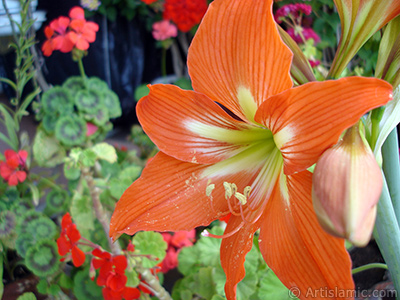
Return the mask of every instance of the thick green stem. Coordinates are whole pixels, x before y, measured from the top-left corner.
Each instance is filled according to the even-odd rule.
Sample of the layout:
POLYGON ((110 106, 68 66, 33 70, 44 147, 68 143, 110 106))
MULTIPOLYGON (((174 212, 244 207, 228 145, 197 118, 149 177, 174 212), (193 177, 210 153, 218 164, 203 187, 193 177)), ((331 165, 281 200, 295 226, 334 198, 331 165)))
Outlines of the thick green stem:
POLYGON ((392 204, 390 197, 389 190, 385 178, 382 192, 377 209, 377 217, 374 232, 374 236, 393 279, 394 286, 398 293, 400 292, 400 230, 392 204))
POLYGON ((385 175, 388 186, 391 199, 394 210, 399 225, 400 227, 400 172, 399 153, 398 138, 397 129, 395 128, 389 135, 382 147, 383 165, 382 167, 385 175))

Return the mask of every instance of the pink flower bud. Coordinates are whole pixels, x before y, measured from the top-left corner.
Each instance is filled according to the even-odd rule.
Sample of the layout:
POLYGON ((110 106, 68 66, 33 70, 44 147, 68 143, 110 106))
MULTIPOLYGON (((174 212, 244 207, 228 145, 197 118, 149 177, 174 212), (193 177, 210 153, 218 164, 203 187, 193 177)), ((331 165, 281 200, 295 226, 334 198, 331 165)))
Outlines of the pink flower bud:
POLYGON ((376 215, 376 206, 380 197, 383 182, 380 168, 375 159, 370 147, 363 140, 359 133, 358 125, 349 129, 341 141, 333 147, 324 152, 318 161, 315 168, 313 178, 313 201, 315 212, 322 227, 329 233, 335 236, 347 239, 355 245, 360 247, 365 245, 369 242, 372 232, 376 215))

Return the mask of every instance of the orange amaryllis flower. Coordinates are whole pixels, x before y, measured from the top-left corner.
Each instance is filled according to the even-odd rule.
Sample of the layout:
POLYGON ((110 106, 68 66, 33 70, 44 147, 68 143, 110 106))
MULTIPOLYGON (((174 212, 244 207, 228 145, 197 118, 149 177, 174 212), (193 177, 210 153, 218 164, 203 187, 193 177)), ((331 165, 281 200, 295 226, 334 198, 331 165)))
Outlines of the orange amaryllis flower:
POLYGON ((392 19, 400 14, 400 0, 334 0, 336 6, 341 20, 341 36, 340 41, 332 67, 329 73, 330 77, 338 77, 342 72, 353 57, 357 52, 370 37, 392 19))
MULTIPOLYGON (((161 150, 144 169, 141 177, 130 186, 117 204, 111 223, 111 235, 115 238, 124 233, 133 234, 140 230, 172 231, 189 230, 197 226, 204 225, 231 213, 221 244, 221 263, 227 277, 225 288, 227 299, 236 299, 236 285, 245 276, 244 260, 253 243, 253 233, 260 228, 259 241, 260 249, 268 265, 288 288, 297 287, 301 293, 300 299, 306 299, 307 289, 316 290, 323 288, 332 292, 352 289, 351 263, 344 246, 344 240, 330 236, 320 226, 313 210, 311 195, 312 175, 307 169, 316 162, 322 153, 337 142, 341 133, 358 121, 361 116, 372 108, 383 105, 391 99, 392 87, 386 82, 378 79, 353 77, 323 82, 311 82, 294 88, 289 73, 292 54, 281 39, 272 15, 272 0, 259 1, 247 0, 215 0, 211 5, 200 26, 189 50, 188 59, 189 71, 195 91, 186 91, 171 85, 150 85, 150 94, 139 101, 137 109, 138 118, 145 131, 161 150), (229 193, 225 189, 229 182, 237 185, 237 193, 229 193)), ((347 298, 339 295, 337 299, 347 298)))

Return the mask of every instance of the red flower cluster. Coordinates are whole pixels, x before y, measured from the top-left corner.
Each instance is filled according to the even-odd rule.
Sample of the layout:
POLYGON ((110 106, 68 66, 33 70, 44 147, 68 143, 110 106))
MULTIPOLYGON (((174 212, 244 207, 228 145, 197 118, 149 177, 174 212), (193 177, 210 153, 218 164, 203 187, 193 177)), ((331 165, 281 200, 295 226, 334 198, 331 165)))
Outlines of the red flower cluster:
POLYGON ((61 256, 63 256, 71 252, 72 256, 72 261, 74 266, 78 267, 82 265, 85 261, 86 256, 82 250, 78 248, 77 244, 81 237, 80 233, 76 227, 76 224, 72 223, 71 215, 67 212, 62 219, 61 226, 62 230, 59 238, 57 239, 58 251, 61 256))
POLYGON ((163 17, 164 19, 173 21, 177 26, 179 30, 183 32, 187 32, 192 29, 195 25, 199 24, 205 13, 207 9, 208 5, 206 0, 166 0, 164 6, 164 13, 163 17))
POLYGON ((168 247, 167 251, 166 256, 162 262, 161 269, 161 273, 165 273, 172 269, 176 268, 178 265, 178 255, 182 247, 192 246, 195 238, 195 231, 194 229, 190 231, 183 231, 175 232, 173 236, 169 233, 162 233, 164 240, 168 243, 168 247))
POLYGON ((312 11, 312 7, 307 4, 297 3, 295 4, 289 4, 285 5, 278 9, 274 15, 275 19, 276 22, 280 24, 284 19, 286 17, 291 16, 294 18, 296 18, 303 14, 306 15, 310 15, 312 11))
POLYGON ((20 182, 25 181, 27 175, 25 171, 26 167, 26 160, 28 155, 28 151, 22 150, 18 151, 18 153, 10 149, 9 149, 4 152, 5 157, 5 161, 0 161, 0 176, 11 186, 16 186, 20 182))
MULTIPOLYGON (((104 286, 102 292, 105 300, 116 300, 127 299, 125 300, 138 299, 140 296, 140 291, 136 288, 126 287, 127 279, 125 272, 127 265, 127 260, 126 256, 122 255, 113 256, 109 253, 96 248, 92 251, 92 255, 97 258, 92 258, 92 265, 95 270, 100 269, 99 272, 96 283, 100 286, 104 286)), ((129 249, 127 250, 131 251, 134 249, 129 249)))
POLYGON ((75 48, 82 50, 86 50, 89 48, 89 44, 95 41, 96 37, 96 33, 99 29, 99 27, 96 23, 85 20, 84 11, 81 7, 73 7, 68 14, 70 18, 62 16, 52 21, 44 30, 45 35, 47 39, 42 46, 42 51, 45 56, 50 56, 54 50, 59 50, 64 53, 70 52, 75 48))

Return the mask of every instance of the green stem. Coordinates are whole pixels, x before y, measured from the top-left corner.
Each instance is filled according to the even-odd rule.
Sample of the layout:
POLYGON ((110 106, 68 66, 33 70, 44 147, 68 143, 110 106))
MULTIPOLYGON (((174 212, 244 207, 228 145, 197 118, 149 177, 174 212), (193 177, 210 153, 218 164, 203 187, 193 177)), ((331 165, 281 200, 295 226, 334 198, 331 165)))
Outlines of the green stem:
POLYGON ((367 270, 375 268, 388 269, 387 265, 382 263, 372 263, 365 265, 352 269, 352 274, 354 274, 367 270))
POLYGON ((374 231, 374 236, 393 279, 393 283, 396 290, 400 293, 400 230, 393 207, 391 202, 389 190, 384 176, 383 187, 381 196, 377 206, 377 216, 374 231))
POLYGON ((385 108, 384 107, 380 107, 375 109, 371 112, 371 123, 372 123, 370 143, 371 149, 375 149, 376 144, 380 131, 379 124, 382 118, 384 111, 385 108))
POLYGON ((161 65, 161 73, 163 77, 167 76, 166 65, 166 54, 167 50, 164 48, 162 48, 162 52, 161 65))
POLYGON ((109 235, 109 229, 110 219, 108 215, 104 210, 100 201, 100 190, 95 184, 92 173, 90 169, 85 167, 81 169, 81 171, 83 176, 87 183, 93 203, 93 206, 96 217, 102 226, 107 238, 111 251, 114 255, 121 253, 121 249, 118 243, 113 243, 109 235))
POLYGON ((138 263, 135 268, 140 274, 141 275, 143 280, 149 285, 154 292, 155 296, 160 300, 172 300, 171 296, 169 294, 161 285, 157 277, 152 274, 150 270, 150 269, 143 268, 143 266, 139 263, 138 263))
POLYGON ((400 227, 400 172, 399 153, 398 138, 397 129, 395 128, 389 135, 386 140, 382 147, 383 164, 382 168, 385 175, 389 190, 391 199, 395 214, 397 218, 400 227))
POLYGON ((82 63, 82 58, 79 58, 78 60, 78 64, 81 76, 82 76, 83 80, 86 80, 86 75, 84 70, 83 61, 82 63))

